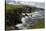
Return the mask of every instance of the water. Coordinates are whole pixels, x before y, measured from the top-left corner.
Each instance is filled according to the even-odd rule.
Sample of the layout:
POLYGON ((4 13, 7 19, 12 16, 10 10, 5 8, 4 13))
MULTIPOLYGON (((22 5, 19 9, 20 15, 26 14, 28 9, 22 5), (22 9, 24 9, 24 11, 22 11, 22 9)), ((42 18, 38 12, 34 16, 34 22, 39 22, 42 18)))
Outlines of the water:
POLYGON ((21 18, 22 23, 21 24, 17 24, 16 27, 18 27, 20 29, 31 29, 33 25, 37 22, 37 20, 45 18, 44 17, 44 11, 42 10, 38 10, 40 11, 36 11, 31 13, 27 13, 28 16, 25 16, 21 18), (32 18, 31 16, 32 14, 32 18))

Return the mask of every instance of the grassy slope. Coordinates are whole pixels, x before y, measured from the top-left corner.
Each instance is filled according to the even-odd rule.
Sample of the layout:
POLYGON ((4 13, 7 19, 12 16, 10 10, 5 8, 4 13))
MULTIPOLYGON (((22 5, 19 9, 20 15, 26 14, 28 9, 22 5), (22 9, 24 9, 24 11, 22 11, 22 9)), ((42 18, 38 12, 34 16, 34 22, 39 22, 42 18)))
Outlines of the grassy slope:
MULTIPOLYGON (((16 5, 6 4, 6 13, 9 12, 13 12, 14 8, 16 11, 16 8, 19 12, 18 8, 25 8, 21 5, 16 5)), ((9 30, 10 28, 11 27, 6 24, 6 30, 9 30)))
POLYGON ((32 27, 33 29, 36 28, 34 29, 38 28, 36 29, 40 28, 44 28, 44 20, 38 20, 38 22, 32 27))

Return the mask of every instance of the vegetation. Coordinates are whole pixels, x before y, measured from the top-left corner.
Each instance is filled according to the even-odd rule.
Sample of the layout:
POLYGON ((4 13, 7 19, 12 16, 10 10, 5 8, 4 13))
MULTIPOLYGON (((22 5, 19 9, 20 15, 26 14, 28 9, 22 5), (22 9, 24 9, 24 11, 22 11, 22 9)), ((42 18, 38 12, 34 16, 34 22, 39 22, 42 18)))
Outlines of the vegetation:
POLYGON ((6 27, 6 29, 10 29, 7 27, 10 27, 12 25, 13 26, 17 24, 17 23, 21 23, 20 19, 21 19, 22 14, 21 13, 23 9, 23 6, 15 5, 6 4, 6 11, 5 15, 6 23, 5 21, 6 27))
POLYGON ((33 29, 36 28, 34 29, 44 28, 44 20, 42 19, 43 20, 38 20, 36 24, 32 27, 33 29))

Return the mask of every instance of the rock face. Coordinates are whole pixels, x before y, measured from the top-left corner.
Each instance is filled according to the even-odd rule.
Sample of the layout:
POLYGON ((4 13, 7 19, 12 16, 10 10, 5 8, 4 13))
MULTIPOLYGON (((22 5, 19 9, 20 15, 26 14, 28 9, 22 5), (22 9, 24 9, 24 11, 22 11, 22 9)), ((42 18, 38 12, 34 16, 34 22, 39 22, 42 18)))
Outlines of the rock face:
POLYGON ((25 29, 29 28, 30 24, 31 26, 31 22, 30 19, 32 19, 27 16, 26 16, 21 19, 22 23, 23 24, 17 24, 16 27, 18 27, 20 29, 25 29))
POLYGON ((32 13, 32 16, 31 16, 27 14, 29 16, 25 16, 21 18, 22 23, 21 24, 17 24, 16 27, 18 27, 20 29, 31 29, 33 25, 37 22, 38 19, 43 19, 44 17, 44 11, 40 10, 41 11, 36 11, 32 13))
POLYGON ((34 26, 34 21, 32 21, 32 17, 30 16, 24 16, 26 17, 22 17, 21 22, 22 20, 22 24, 17 24, 16 27, 18 27, 20 29, 28 29, 32 28, 33 24, 34 26))

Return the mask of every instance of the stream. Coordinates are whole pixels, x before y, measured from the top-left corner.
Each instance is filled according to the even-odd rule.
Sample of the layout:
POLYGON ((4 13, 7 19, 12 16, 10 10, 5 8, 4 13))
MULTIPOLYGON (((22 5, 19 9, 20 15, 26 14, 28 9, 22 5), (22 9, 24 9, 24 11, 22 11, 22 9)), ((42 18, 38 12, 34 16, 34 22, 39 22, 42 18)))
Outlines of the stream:
POLYGON ((21 24, 17 24, 16 27, 19 29, 23 29, 21 30, 26 29, 31 29, 33 25, 36 25, 34 24, 38 21, 37 20, 45 18, 44 17, 44 11, 42 10, 38 10, 40 11, 36 11, 31 13, 26 13, 28 15, 26 17, 24 12, 23 14, 22 12, 22 15, 24 15, 24 17, 21 18, 22 23, 21 24), (32 15, 32 16, 31 17, 31 15, 32 15))

